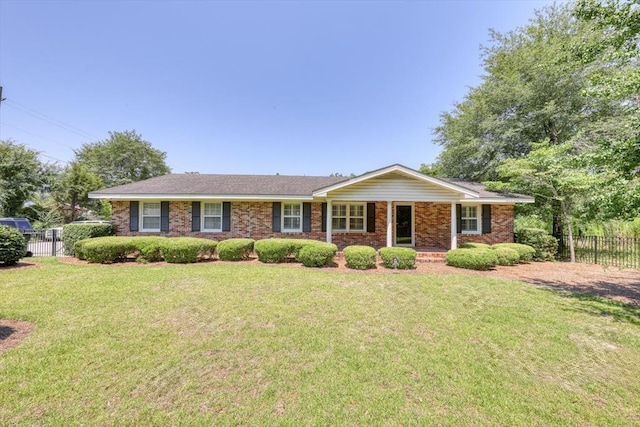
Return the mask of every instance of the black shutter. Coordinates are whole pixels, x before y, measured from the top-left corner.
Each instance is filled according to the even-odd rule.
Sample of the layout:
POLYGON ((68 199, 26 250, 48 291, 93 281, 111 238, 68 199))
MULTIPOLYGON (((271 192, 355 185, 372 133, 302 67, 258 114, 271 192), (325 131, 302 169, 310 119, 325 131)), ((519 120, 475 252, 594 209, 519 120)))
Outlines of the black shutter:
POLYGON ((321 208, 321 231, 326 233, 327 229, 327 203, 322 203, 321 208))
POLYGON ((131 201, 130 204, 130 216, 129 220, 130 230, 131 232, 135 232, 139 231, 139 202, 137 201, 131 201))
POLYGON ((461 233, 462 231, 462 205, 457 203, 456 208, 456 233, 461 233))
POLYGON ((482 204, 482 233, 484 234, 491 233, 491 223, 492 219, 491 214, 491 205, 486 204, 482 204))
POLYGON ((305 232, 311 232, 311 203, 309 202, 304 202, 302 208, 303 206, 303 216, 302 231, 305 232))
POLYGON ((375 224, 376 220, 375 211, 375 203, 367 203, 367 226, 366 231, 371 233, 375 232, 375 224))
POLYGON ((201 216, 201 203, 196 201, 192 202, 192 230, 193 232, 197 232, 201 230, 200 225, 201 219, 200 214, 201 216))
POLYGON ((229 226, 231 226, 230 221, 231 223, 231 203, 229 202, 223 202, 222 205, 222 231, 230 231, 231 227, 229 226))
POLYGON ((280 232, 281 230, 281 203, 279 202, 273 202, 272 207, 272 231, 276 232, 280 232))
POLYGON ((164 201, 162 202, 161 203, 161 224, 160 231, 164 232, 168 232, 169 230, 169 203, 168 201, 164 201))

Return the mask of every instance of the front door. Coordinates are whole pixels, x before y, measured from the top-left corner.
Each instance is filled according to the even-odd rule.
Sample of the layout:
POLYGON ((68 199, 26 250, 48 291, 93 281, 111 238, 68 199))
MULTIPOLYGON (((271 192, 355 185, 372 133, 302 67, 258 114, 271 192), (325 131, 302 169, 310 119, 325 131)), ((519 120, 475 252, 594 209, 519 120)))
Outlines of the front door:
POLYGON ((396 222, 395 245, 413 245, 413 222, 412 205, 396 205, 396 222))

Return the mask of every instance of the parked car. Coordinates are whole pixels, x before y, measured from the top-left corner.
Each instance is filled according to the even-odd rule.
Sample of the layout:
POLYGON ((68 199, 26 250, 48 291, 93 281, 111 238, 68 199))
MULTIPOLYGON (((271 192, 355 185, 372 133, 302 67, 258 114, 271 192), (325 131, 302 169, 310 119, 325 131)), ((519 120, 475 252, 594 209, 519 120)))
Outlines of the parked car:
POLYGON ((45 230, 45 240, 53 240, 54 233, 55 231, 55 235, 57 241, 62 239, 63 232, 63 228, 61 227, 54 227, 45 230))
POLYGON ((82 220, 78 221, 74 221, 69 224, 85 224, 98 223, 111 224, 111 221, 103 220, 82 220))
MULTIPOLYGON (((30 222, 27 218, 0 218, 0 225, 8 226, 16 229, 22 233, 28 243, 31 237, 34 232, 30 222)), ((25 256, 29 257, 32 256, 32 252, 27 250, 25 256)))

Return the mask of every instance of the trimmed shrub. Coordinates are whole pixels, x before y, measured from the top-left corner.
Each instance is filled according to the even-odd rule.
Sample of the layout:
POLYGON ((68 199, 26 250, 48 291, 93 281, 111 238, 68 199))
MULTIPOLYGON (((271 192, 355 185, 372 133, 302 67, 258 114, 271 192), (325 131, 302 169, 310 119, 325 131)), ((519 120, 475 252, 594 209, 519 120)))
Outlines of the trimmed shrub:
POLYGON ((520 257, 519 253, 514 249, 506 247, 491 248, 497 256, 498 261, 497 265, 505 266, 509 266, 518 264, 520 257))
POLYGON ((529 245, 535 249, 535 254, 533 258, 534 261, 541 261, 554 260, 556 254, 558 249, 558 241, 552 236, 548 234, 545 230, 533 228, 523 228, 518 231, 516 238, 518 243, 529 245))
POLYGON ((91 263, 112 263, 126 260, 128 256, 138 254, 138 249, 134 237, 114 236, 101 237, 88 239, 79 243, 84 259, 91 263))
POLYGON ((407 269, 411 269, 415 268, 417 252, 411 248, 389 247, 380 248, 378 252, 383 261, 383 265, 387 268, 407 269), (394 266, 394 262, 397 258, 397 266, 394 266))
POLYGON ((241 238, 233 238, 219 242, 217 246, 218 256, 220 260, 227 261, 238 261, 247 259, 253 250, 255 241, 253 239, 241 238))
MULTIPOLYGON (((213 257, 218 242, 210 239, 190 237, 175 237, 163 239, 160 244, 161 254, 165 261, 169 263, 194 263, 203 259, 209 259, 213 257)), ((150 247, 155 250, 153 242, 150 247)))
POLYGON ((298 260, 300 251, 305 247, 309 245, 313 245, 319 243, 323 243, 316 240, 308 239, 289 239, 291 246, 291 252, 298 262, 298 260))
POLYGON ((322 242, 316 242, 313 244, 306 244, 300 249, 297 260, 307 267, 321 267, 331 265, 337 252, 337 247, 335 244, 322 242))
POLYGON ((254 245, 254 250, 260 261, 266 263, 277 263, 284 262, 287 256, 292 253, 293 249, 292 239, 283 239, 274 238, 270 239, 264 239, 256 241, 254 245))
POLYGON ((477 270, 488 270, 498 264, 498 257, 495 252, 495 250, 487 249, 463 249, 455 249, 448 251, 445 258, 447 265, 461 268, 477 270))
POLYGON ((491 248, 491 245, 483 243, 471 242, 467 242, 459 245, 458 248, 470 249, 479 248, 483 249, 487 249, 491 248))
POLYGON ((500 243, 492 246, 493 249, 502 248, 509 248, 517 251, 519 255, 519 262, 527 262, 532 261, 535 254, 535 249, 530 246, 518 243, 500 243))
POLYGON ((27 241, 20 231, 11 227, 0 225, 0 266, 8 266, 15 265, 21 258, 25 257, 27 249, 27 241))
POLYGON ((83 224, 68 224, 63 227, 63 235, 62 239, 65 255, 75 256, 75 242, 82 240, 97 237, 109 236, 113 234, 113 227, 111 224, 103 223, 87 223, 83 224))
POLYGON ((163 242, 170 239, 169 238, 158 236, 140 236, 136 237, 133 237, 139 252, 136 260, 140 262, 158 262, 163 259, 162 248, 163 242))
POLYGON ((376 259, 377 253, 375 249, 369 246, 354 245, 343 248, 343 253, 346 262, 346 266, 349 268, 364 270, 366 269, 375 268, 376 264, 376 259))

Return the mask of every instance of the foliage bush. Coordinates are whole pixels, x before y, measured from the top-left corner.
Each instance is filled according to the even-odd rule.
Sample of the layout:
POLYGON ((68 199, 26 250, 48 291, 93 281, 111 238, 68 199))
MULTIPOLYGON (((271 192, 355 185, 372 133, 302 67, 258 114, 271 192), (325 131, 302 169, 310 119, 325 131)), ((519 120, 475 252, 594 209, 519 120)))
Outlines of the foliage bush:
MULTIPOLYGON (((211 259, 214 255, 215 250, 217 245, 217 241, 208 239, 191 237, 175 237, 164 239, 160 245, 161 254, 165 261, 169 263, 194 263, 203 259, 211 259)), ((155 255, 155 247, 152 241, 146 250, 151 249, 155 255)))
POLYGON ((517 251, 519 255, 519 262, 528 262, 532 261, 535 254, 535 249, 528 245, 517 243, 500 243, 492 246, 493 249, 502 248, 509 248, 517 251))
POLYGON ((459 245, 458 248, 469 249, 479 248, 483 249, 487 249, 491 248, 491 245, 485 243, 471 242, 467 242, 459 245))
POLYGON ((15 265, 21 258, 25 257, 27 249, 27 241, 21 232, 11 227, 0 225, 0 266, 6 266, 15 265))
POLYGON ((264 239, 256 241, 254 245, 254 250, 260 261, 266 263, 277 263, 284 262, 287 256, 293 252, 293 245, 292 243, 293 239, 283 239, 273 238, 271 239, 264 239))
POLYGON ((536 250, 533 260, 538 261, 545 261, 554 259, 558 249, 558 241, 544 230, 535 228, 524 228, 519 230, 516 235, 516 239, 518 243, 529 245, 536 250))
POLYGON ((318 243, 323 243, 316 240, 308 239, 289 239, 291 246, 291 253, 298 261, 300 251, 305 247, 309 245, 314 245, 318 243))
POLYGON ((138 251, 137 261, 142 262, 158 262, 163 260, 162 245, 165 240, 170 240, 169 238, 158 236, 138 236, 134 237, 138 251))
POLYGON ((316 242, 313 244, 305 244, 300 250, 298 254, 297 260, 307 267, 321 267, 331 265, 337 252, 337 247, 335 244, 322 242, 316 242))
POLYGON ((519 263, 520 257, 519 253, 514 249, 506 247, 498 247, 496 248, 491 248, 497 256, 498 261, 496 265, 507 266, 515 265, 519 263))
POLYGON ((241 238, 234 238, 220 241, 217 246, 218 256, 220 260, 227 261, 238 261, 247 259, 252 252, 254 248, 255 241, 253 239, 241 238))
POLYGON ((354 245, 343 248, 343 253, 346 262, 346 266, 349 268, 364 270, 372 268, 375 268, 377 253, 375 249, 369 246, 354 245))
POLYGON ((137 254, 138 250, 134 237, 116 236, 107 236, 88 239, 84 241, 78 242, 78 247, 81 248, 81 252, 84 259, 91 263, 112 263, 126 260, 129 256, 137 254))
POLYGON ((411 269, 415 268, 417 252, 411 248, 389 247, 380 248, 378 252, 383 261, 383 265, 387 268, 407 269, 411 269), (394 259, 398 259, 398 265, 394 268, 394 259))
POLYGON ((109 236, 113 234, 113 225, 106 223, 86 223, 84 224, 68 224, 63 227, 63 235, 62 239, 64 250, 66 255, 75 256, 75 242, 82 240, 97 237, 109 236))
POLYGON ((478 248, 470 249, 461 248, 448 251, 445 258, 447 265, 461 268, 477 270, 488 270, 498 264, 498 257, 495 250, 478 248))

